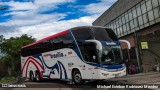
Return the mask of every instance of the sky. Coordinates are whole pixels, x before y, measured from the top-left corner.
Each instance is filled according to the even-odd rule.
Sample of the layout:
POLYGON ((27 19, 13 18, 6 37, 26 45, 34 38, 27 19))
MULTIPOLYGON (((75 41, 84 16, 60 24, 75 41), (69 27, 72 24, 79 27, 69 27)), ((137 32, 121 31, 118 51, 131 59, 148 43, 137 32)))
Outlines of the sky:
POLYGON ((43 38, 71 28, 81 26, 91 26, 93 22, 94 21, 102 14, 112 5, 118 0, 0 0, 0 7, 1 9, 5 8, 5 10, 0 10, 0 35, 2 35, 6 38, 14 37, 18 37, 22 35, 23 34, 27 34, 27 35, 37 39, 38 40, 42 39, 43 38))

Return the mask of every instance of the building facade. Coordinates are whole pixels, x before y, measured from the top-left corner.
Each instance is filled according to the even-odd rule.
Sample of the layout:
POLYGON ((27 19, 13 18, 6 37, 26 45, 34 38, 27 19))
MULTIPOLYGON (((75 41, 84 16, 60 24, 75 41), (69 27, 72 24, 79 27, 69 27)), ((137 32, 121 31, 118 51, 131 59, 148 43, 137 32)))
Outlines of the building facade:
POLYGON ((124 44, 122 44, 125 59, 129 59, 127 58, 130 57, 129 65, 130 64, 136 64, 136 65, 139 69, 140 70, 145 72, 146 71, 150 71, 155 70, 158 65, 159 67, 160 61, 160 14, 160 0, 119 0, 115 3, 99 17, 92 23, 95 26, 104 26, 110 28, 112 28, 119 38, 122 39, 128 40, 131 44, 132 49, 131 49, 128 57, 125 51, 127 46, 124 44))

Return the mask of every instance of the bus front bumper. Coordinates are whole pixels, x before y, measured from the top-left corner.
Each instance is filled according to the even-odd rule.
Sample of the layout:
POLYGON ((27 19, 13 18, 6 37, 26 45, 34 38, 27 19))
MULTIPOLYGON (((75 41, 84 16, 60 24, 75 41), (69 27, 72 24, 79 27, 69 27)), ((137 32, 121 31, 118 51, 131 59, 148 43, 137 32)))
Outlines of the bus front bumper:
POLYGON ((118 71, 110 71, 104 70, 100 70, 99 75, 99 79, 105 79, 116 78, 124 76, 126 76, 126 67, 125 69, 118 71))

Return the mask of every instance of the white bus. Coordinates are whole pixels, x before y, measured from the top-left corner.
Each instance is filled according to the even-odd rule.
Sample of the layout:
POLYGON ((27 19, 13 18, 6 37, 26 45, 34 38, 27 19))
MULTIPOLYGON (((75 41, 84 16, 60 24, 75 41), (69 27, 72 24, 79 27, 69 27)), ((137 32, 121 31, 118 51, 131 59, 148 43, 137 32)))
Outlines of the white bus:
POLYGON ((21 52, 21 67, 22 77, 24 77, 28 78, 32 81, 39 81, 42 79, 54 79, 71 80, 76 84, 82 84, 87 80, 105 80, 111 78, 119 77, 127 75, 126 74, 126 66, 123 59, 122 54, 120 43, 115 33, 111 29, 103 27, 89 26, 81 26, 83 27, 78 27, 70 29, 54 35, 50 36, 38 41, 28 45, 22 47, 21 52))

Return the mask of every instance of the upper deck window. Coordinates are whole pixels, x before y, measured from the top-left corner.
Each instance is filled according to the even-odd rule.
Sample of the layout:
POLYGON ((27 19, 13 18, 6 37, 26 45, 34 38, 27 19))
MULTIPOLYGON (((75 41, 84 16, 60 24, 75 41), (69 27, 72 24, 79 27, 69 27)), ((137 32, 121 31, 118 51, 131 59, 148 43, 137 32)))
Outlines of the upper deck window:
POLYGON ((118 39, 114 32, 110 29, 104 28, 95 27, 93 28, 92 29, 94 33, 95 39, 102 41, 117 41, 118 39))
POLYGON ((84 40, 93 39, 92 32, 90 28, 88 27, 80 27, 82 28, 78 28, 72 29, 72 32, 76 40, 79 41, 84 40))

